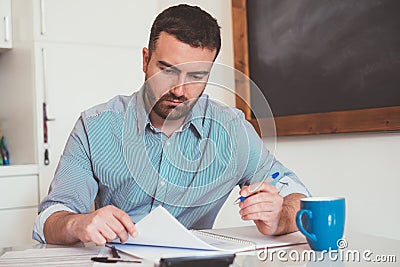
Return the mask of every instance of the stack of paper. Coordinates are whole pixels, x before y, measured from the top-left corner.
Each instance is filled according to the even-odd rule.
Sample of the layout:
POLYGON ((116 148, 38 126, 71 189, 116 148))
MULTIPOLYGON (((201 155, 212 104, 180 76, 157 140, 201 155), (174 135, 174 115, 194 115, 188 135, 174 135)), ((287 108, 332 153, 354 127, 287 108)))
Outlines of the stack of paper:
POLYGON ((253 251, 259 249, 276 247, 307 243, 304 236, 298 232, 281 236, 265 236, 258 232, 256 226, 249 226, 219 229, 204 230, 200 231, 192 230, 187 229, 164 208, 159 206, 135 225, 140 235, 135 238, 130 237, 125 244, 115 244, 119 250, 145 258, 149 258, 152 254, 154 258, 167 255, 181 256, 199 254, 204 253, 229 252, 233 253, 247 251, 253 251))
POLYGON ((98 254, 101 247, 74 247, 70 248, 56 248, 34 249, 29 249, 21 251, 11 251, 7 252, 0 257, 0 266, 14 267, 35 266, 67 266, 69 267, 73 265, 76 266, 93 266, 93 261, 91 261, 91 257, 95 256, 98 254))

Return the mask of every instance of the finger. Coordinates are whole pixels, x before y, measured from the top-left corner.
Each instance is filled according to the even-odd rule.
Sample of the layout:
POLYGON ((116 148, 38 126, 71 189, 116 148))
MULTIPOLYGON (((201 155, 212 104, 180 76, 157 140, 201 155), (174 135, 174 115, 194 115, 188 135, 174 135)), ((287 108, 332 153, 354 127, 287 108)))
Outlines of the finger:
POLYGON ((134 237, 137 235, 137 230, 132 220, 128 214, 120 209, 116 208, 113 211, 113 215, 122 225, 129 234, 134 237))
POLYGON ((242 209, 249 206, 259 203, 265 203, 270 205, 276 201, 278 197, 278 195, 274 195, 270 193, 260 192, 262 193, 257 193, 249 196, 243 201, 239 203, 239 207, 242 209))
POLYGON ((239 212, 241 216, 244 216, 252 213, 265 212, 272 212, 278 210, 271 205, 266 205, 263 203, 258 203, 253 205, 252 205, 242 209, 239 212))
POLYGON ((124 226, 123 226, 117 218, 113 217, 109 220, 107 221, 107 225, 110 229, 114 235, 114 239, 118 236, 121 242, 121 243, 125 243, 127 241, 128 237, 128 233, 124 226))
POLYGON ((117 234, 108 223, 107 223, 99 229, 100 234, 105 238, 107 242, 110 242, 114 240, 118 237, 117 234))
POLYGON ((270 218, 272 218, 273 217, 268 215, 269 212, 254 212, 256 213, 251 213, 244 215, 243 215, 240 217, 244 220, 257 220, 266 221, 270 218))
POLYGON ((274 186, 273 186, 267 182, 257 182, 259 183, 250 184, 252 185, 243 187, 241 191, 240 190, 240 195, 245 196, 246 196, 259 192, 269 192, 274 194, 276 193, 277 195, 278 191, 277 188, 274 186))
POLYGON ((97 232, 92 234, 91 241, 95 243, 97 245, 101 246, 105 245, 105 244, 107 241, 104 237, 100 232, 97 232))
POLYGON ((258 211, 260 212, 249 213, 241 216, 242 219, 245 220, 252 220, 257 221, 255 220, 261 221, 267 224, 276 223, 278 220, 279 222, 279 213, 274 211, 258 211))

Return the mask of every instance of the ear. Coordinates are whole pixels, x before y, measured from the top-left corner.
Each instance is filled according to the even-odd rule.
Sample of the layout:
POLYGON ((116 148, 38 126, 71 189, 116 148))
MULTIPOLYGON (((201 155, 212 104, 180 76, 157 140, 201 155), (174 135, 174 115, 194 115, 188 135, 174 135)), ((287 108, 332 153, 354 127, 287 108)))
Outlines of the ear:
POLYGON ((142 50, 142 69, 145 74, 147 71, 148 63, 149 51, 145 46, 142 50))

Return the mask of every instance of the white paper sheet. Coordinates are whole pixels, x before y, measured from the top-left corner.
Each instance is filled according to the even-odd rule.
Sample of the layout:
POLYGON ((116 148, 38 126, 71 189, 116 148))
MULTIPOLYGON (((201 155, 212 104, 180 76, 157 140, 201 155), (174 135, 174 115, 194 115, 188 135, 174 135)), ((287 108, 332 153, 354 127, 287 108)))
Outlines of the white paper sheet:
MULTIPOLYGON (((268 237, 259 233, 256 226, 252 226, 206 230, 208 234, 201 233, 198 231, 189 231, 163 207, 159 206, 137 223, 136 227, 139 233, 137 238, 130 237, 127 242, 128 244, 141 245, 145 247, 135 249, 142 251, 155 246, 160 247, 168 247, 214 251, 237 252, 249 250, 253 250, 260 248, 278 246, 284 246, 292 244, 306 243, 305 238, 299 233, 295 233, 277 237, 268 237), (218 237, 215 235, 221 235, 218 237)), ((189 250, 187 253, 195 253, 189 250)))
POLYGON ((216 250, 216 248, 201 240, 189 231, 164 208, 160 205, 136 224, 139 235, 135 238, 130 237, 126 243, 140 245, 186 248, 192 248, 206 250, 216 250))

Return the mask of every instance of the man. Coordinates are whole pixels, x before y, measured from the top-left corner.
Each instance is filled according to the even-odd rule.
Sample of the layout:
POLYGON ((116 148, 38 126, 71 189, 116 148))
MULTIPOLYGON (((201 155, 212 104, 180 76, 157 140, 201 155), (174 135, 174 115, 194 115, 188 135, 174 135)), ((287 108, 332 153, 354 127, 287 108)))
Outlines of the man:
POLYGON ((134 224, 157 206, 162 205, 186 227, 199 229, 211 227, 219 210, 234 186, 242 185, 241 195, 249 197, 239 204, 242 220, 253 220, 262 234, 277 235, 297 230, 294 218, 299 206, 299 199, 309 194, 294 174, 277 161, 263 146, 262 142, 252 127, 237 109, 225 107, 211 100, 203 93, 212 65, 219 52, 221 43, 219 26, 214 18, 199 8, 186 5, 179 5, 164 10, 153 23, 148 49, 143 48, 143 70, 146 75, 144 87, 130 97, 118 96, 108 102, 83 112, 69 138, 47 197, 41 202, 32 237, 41 242, 60 244, 72 244, 78 242, 93 242, 100 245, 119 237, 124 243, 130 235, 134 237, 138 234, 134 224), (264 180, 274 172, 279 172, 280 176, 270 183, 264 180), (287 186, 278 191, 277 186, 278 181, 287 186), (96 210, 90 211, 93 202, 96 210))

